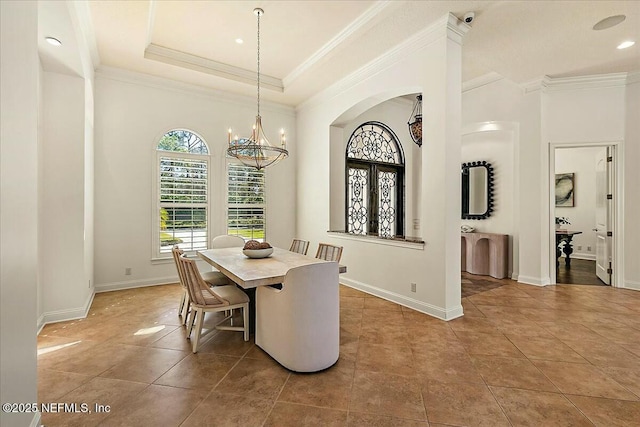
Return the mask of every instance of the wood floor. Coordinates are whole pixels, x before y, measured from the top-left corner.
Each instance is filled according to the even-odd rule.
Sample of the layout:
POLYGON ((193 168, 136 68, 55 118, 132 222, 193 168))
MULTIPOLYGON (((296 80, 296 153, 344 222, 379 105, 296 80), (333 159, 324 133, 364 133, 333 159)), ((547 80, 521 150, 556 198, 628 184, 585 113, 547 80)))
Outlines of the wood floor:
POLYGON ((557 271, 556 283, 563 284, 597 285, 606 286, 596 275, 596 261, 579 259, 571 259, 571 267, 567 268, 564 262, 564 258, 562 258, 557 271))

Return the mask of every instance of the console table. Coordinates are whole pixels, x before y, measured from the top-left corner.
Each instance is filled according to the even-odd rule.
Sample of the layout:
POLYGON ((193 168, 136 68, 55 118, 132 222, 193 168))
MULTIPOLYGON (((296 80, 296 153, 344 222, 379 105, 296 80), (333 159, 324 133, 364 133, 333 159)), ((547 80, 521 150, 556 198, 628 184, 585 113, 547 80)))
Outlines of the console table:
POLYGON ((578 231, 556 230, 556 268, 560 267, 559 266, 559 260, 562 253, 564 252, 565 256, 565 266, 570 269, 570 263, 571 261, 570 256, 573 252, 572 241, 573 236, 577 234, 582 234, 582 232, 578 231), (561 243, 564 242, 564 245, 561 249, 561 243))
POLYGON ((485 233, 461 233, 461 269, 472 274, 485 275, 501 279, 507 277, 508 273, 508 235, 503 234, 485 233))

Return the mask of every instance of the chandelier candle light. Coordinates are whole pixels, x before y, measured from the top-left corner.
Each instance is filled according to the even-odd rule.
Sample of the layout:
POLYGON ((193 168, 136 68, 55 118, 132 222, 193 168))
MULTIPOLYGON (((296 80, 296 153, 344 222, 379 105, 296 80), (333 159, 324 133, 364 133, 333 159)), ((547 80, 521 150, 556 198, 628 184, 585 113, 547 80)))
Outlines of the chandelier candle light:
POLYGON ((259 8, 255 8, 253 12, 257 17, 257 112, 256 121, 251 134, 251 138, 239 138, 236 134, 232 139, 232 129, 228 129, 228 145, 227 154, 232 157, 236 158, 244 164, 255 168, 259 170, 276 163, 288 157, 288 152, 286 148, 286 138, 284 129, 281 129, 280 136, 280 147, 276 146, 270 144, 263 130, 260 113, 260 18, 264 13, 263 9, 259 8))

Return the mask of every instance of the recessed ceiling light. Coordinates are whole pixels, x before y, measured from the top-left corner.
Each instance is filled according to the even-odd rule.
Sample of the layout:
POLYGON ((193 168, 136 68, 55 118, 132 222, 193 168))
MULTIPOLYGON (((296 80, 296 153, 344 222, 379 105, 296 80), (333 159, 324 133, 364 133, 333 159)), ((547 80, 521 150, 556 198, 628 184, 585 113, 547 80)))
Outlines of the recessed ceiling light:
POLYGON ((617 49, 625 49, 630 47, 634 45, 636 43, 633 41, 626 41, 617 46, 617 49))
POLYGON ((46 37, 45 40, 50 44, 54 46, 60 46, 63 44, 58 39, 51 37, 46 37))
POLYGON ((615 16, 610 16, 598 22, 593 26, 593 30, 602 30, 610 28, 617 25, 621 23, 626 19, 626 15, 613 15, 615 16))
POLYGON ((243 44, 244 42, 242 38, 236 38, 235 41, 238 44, 243 44))

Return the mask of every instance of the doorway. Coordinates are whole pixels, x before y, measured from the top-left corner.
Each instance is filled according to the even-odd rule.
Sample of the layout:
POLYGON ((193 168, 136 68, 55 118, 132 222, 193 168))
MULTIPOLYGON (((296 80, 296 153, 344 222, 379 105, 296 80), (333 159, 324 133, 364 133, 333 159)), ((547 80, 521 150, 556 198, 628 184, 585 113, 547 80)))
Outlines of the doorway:
POLYGON ((616 200, 619 200, 616 185, 616 144, 558 144, 552 145, 550 160, 551 183, 552 241, 552 256, 553 260, 550 264, 550 277, 553 283, 595 285, 610 285, 614 283, 615 248, 616 228, 615 214, 616 200))

